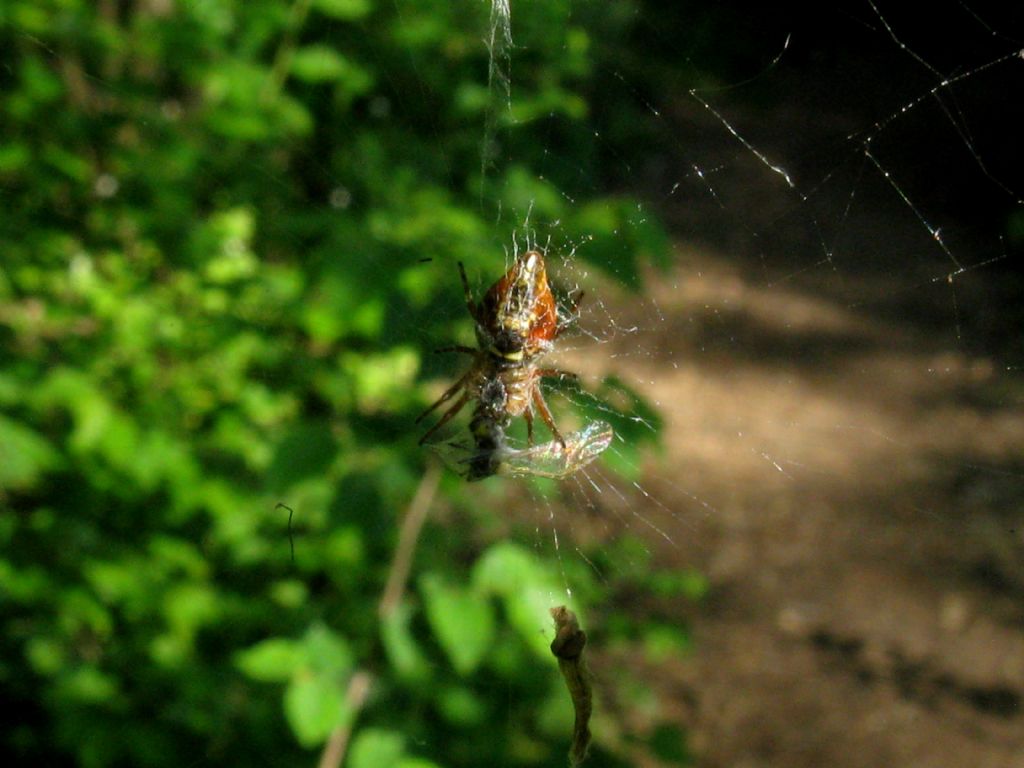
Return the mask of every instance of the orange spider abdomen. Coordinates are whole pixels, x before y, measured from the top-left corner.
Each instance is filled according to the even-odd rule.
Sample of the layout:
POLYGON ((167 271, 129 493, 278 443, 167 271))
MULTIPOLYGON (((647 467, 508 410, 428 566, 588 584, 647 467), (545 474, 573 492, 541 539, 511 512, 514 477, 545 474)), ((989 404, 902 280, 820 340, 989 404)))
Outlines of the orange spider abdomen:
POLYGON ((516 258, 511 268, 485 294, 482 304, 483 329, 490 338, 492 347, 500 356, 512 359, 528 359, 547 349, 557 334, 558 326, 557 306, 548 282, 543 255, 537 251, 530 251, 516 258))

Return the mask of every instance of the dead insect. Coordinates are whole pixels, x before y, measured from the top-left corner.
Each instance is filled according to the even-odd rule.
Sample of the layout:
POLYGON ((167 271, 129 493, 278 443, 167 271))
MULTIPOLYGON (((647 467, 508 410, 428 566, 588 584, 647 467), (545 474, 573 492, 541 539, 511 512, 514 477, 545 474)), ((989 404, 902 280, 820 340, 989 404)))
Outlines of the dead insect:
POLYGON ((454 438, 428 446, 441 457, 450 468, 470 481, 482 479, 498 474, 517 476, 534 476, 555 479, 564 479, 590 464, 608 448, 614 436, 613 428, 604 421, 589 422, 583 429, 566 435, 564 445, 556 440, 520 449, 511 448, 502 440, 495 440, 490 447, 481 446, 479 439, 474 445, 464 438, 454 438))

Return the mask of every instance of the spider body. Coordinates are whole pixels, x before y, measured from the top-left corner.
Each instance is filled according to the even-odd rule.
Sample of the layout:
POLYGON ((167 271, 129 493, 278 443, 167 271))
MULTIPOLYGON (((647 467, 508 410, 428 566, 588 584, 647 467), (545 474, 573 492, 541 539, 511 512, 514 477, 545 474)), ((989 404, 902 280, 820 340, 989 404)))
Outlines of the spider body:
POLYGON ((482 348, 490 348, 496 355, 511 360, 530 359, 548 350, 558 334, 558 317, 556 303, 547 280, 545 263, 541 252, 530 251, 517 259, 507 273, 487 291, 475 315, 478 341, 482 348))
MULTIPOLYGON (((537 251, 530 251, 516 258, 511 268, 486 293, 479 305, 473 299, 463 267, 459 264, 468 310, 475 321, 479 349, 456 347, 446 349, 473 355, 473 362, 469 370, 417 419, 417 423, 452 398, 457 398, 439 420, 419 441, 422 445, 441 427, 454 418, 470 400, 477 401, 469 427, 478 451, 470 463, 470 480, 494 475, 500 462, 496 454, 505 445, 505 433, 513 418, 521 416, 526 420, 529 444, 533 445, 533 417, 535 408, 561 446, 566 444, 555 424, 540 387, 541 378, 554 376, 575 377, 570 373, 537 367, 537 358, 551 349, 554 341, 572 318, 560 322, 555 300, 547 281, 543 255, 537 251)), ((579 300, 579 294, 573 301, 573 313, 579 300)))

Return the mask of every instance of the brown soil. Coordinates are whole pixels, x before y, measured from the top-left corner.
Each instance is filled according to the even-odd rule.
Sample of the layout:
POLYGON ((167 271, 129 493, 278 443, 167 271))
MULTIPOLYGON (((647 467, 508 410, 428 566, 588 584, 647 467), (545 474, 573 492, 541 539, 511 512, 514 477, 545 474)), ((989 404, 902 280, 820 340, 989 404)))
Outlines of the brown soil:
MULTIPOLYGON (((938 334, 912 312, 876 312, 862 301, 875 288, 848 275, 836 290, 833 271, 823 267, 801 282, 766 285, 708 249, 682 244, 675 275, 651 281, 664 321, 641 355, 630 355, 616 370, 658 404, 666 418, 667 457, 649 472, 645 487, 667 507, 646 506, 652 523, 672 532, 673 543, 649 536, 661 563, 693 567, 708 575, 712 592, 696 613, 685 611, 697 641, 691 658, 656 675, 652 683, 687 727, 700 766, 877 767, 1024 767, 1024 421, 1019 386, 989 358, 959 351, 950 297, 935 294, 951 308, 938 334)), ((902 294, 882 281, 878 287, 889 300, 902 294)), ((961 297, 960 313, 971 313, 970 298, 961 297)))

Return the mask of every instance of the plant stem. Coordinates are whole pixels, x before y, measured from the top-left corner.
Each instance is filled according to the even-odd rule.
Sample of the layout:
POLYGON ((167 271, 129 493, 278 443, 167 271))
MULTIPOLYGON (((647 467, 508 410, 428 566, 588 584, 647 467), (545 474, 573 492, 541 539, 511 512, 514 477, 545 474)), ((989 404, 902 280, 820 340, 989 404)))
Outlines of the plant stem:
POLYGON ((407 510, 400 530, 398 544, 389 571, 387 582, 378 605, 378 614, 382 621, 387 619, 398 606, 404 593, 418 540, 430 506, 438 487, 442 469, 439 463, 431 461, 407 510))
POLYGON ((356 717, 363 706, 367 697, 372 681, 372 676, 368 671, 360 669, 356 671, 350 679, 345 698, 345 707, 351 714, 332 733, 325 746, 318 764, 318 768, 336 768, 341 765, 347 750, 356 717))
MULTIPOLYGON (((404 515, 400 530, 398 543, 389 570, 387 580, 378 605, 378 615, 382 623, 391 615, 400 604, 404 594, 420 534, 439 484, 442 468, 438 462, 430 462, 404 515)), ((368 697, 373 681, 373 674, 366 669, 357 669, 352 676, 346 691, 344 709, 348 716, 334 729, 325 745, 318 764, 319 768, 339 768, 342 764, 349 745, 355 723, 368 697)))

